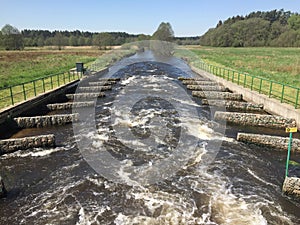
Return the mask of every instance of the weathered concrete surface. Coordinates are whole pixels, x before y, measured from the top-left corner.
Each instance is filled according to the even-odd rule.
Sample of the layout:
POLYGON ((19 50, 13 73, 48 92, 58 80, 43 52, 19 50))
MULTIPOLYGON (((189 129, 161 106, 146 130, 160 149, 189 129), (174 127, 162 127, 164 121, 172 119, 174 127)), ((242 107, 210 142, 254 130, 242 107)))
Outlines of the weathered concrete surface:
POLYGON ((289 118, 292 118, 296 120, 297 126, 300 130, 300 109, 296 109, 291 105, 284 103, 282 103, 278 100, 271 98, 267 96, 243 87, 209 73, 195 67, 191 66, 192 70, 200 76, 202 77, 206 77, 217 82, 222 84, 233 92, 242 94, 244 100, 258 104, 263 104, 266 111, 272 114, 275 114, 289 118))
POLYGON ((79 87, 80 92, 81 91, 94 92, 98 92, 110 90, 112 89, 112 86, 108 85, 106 86, 95 86, 79 87))
POLYGON ((89 82, 89 85, 94 86, 100 86, 113 85, 117 83, 116 81, 104 81, 94 82, 96 81, 92 82, 93 81, 89 82))
POLYGON ((42 147, 54 147, 55 145, 55 137, 52 133, 48 135, 43 135, 30 137, 18 138, 14 138, 10 139, 0 140, 0 155, 10 153, 19 150, 23 150, 31 148, 42 147))
POLYGON ((183 77, 178 77, 178 80, 183 81, 183 80, 187 80, 196 81, 194 80, 199 81, 209 81, 209 79, 205 77, 197 77, 193 78, 183 77))
POLYGON ((193 80, 184 80, 181 82, 185 85, 200 85, 204 86, 205 85, 210 86, 219 85, 219 83, 213 81, 209 81, 193 80))
POLYGON ((51 110, 62 110, 76 108, 90 107, 94 107, 95 106, 95 102, 93 101, 86 101, 82 102, 73 102, 61 103, 51 104, 47 104, 47 107, 51 110))
POLYGON ((34 107, 36 107, 43 104, 51 101, 59 96, 64 94, 65 93, 70 89, 74 88, 77 84, 78 84, 79 80, 75 81, 55 89, 39 95, 33 98, 23 102, 15 104, 15 105, 5 109, 1 110, 0 115, 0 124, 4 122, 8 119, 10 119, 18 116, 34 107))
POLYGON ((224 92, 208 91, 192 91, 192 95, 195 97, 210 99, 214 99, 229 100, 242 100, 243 98, 244 97, 240 94, 232 93, 228 92, 224 92))
POLYGON ((206 91, 215 91, 224 92, 228 91, 228 88, 226 88, 223 86, 217 85, 213 86, 203 85, 187 85, 187 89, 191 90, 206 91))
POLYGON ((282 189, 283 193, 284 193, 291 196, 295 197, 300 198, 300 178, 294 177, 286 177, 284 181, 283 187, 282 189))
POLYGON ((296 125, 296 121, 293 119, 288 118, 280 116, 270 115, 255 114, 249 113, 226 112, 217 111, 214 116, 215 120, 218 121, 225 121, 236 124, 251 126, 267 127, 284 129, 287 127, 292 127, 296 125))
MULTIPOLYGON (((237 138, 237 140, 242 142, 249 143, 253 143, 258 145, 282 150, 286 150, 287 152, 288 148, 289 138, 285 137, 257 134, 245 133, 238 133, 237 138)), ((292 144, 292 151, 295 151, 300 152, 300 140, 294 138, 292 144)))
POLYGON ((32 117, 20 117, 14 118, 20 128, 42 127, 52 126, 61 125, 78 121, 78 114, 59 114, 57 115, 38 116, 32 117))
POLYGON ((224 107, 229 110, 235 110, 254 111, 260 111, 260 112, 264 111, 264 106, 261 104, 256 104, 245 102, 238 101, 222 100, 213 100, 203 99, 202 102, 203 105, 207 105, 220 107, 224 107))
POLYGON ((1 176, 0 177, 0 198, 2 198, 6 196, 7 195, 7 191, 5 187, 4 182, 1 176))
POLYGON ((105 93, 104 92, 96 93, 92 92, 90 93, 82 93, 70 94, 66 94, 66 97, 71 100, 84 99, 91 99, 101 97, 105 97, 105 93))

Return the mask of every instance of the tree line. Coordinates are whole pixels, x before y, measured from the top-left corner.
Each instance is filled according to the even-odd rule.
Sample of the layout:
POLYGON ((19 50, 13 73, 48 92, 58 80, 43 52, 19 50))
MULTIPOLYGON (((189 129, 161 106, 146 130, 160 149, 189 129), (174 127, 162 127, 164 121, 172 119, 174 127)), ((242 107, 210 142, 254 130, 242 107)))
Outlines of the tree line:
POLYGON ((74 30, 76 31, 59 31, 37 30, 31 30, 27 29, 20 31, 11 25, 7 24, 1 29, 0 36, 0 47, 7 50, 21 50, 25 47, 57 46, 59 50, 66 46, 98 46, 99 49, 105 49, 109 46, 115 46, 137 41, 154 39, 175 42, 178 44, 198 44, 199 37, 176 38, 170 23, 162 22, 156 31, 152 35, 138 34, 140 35, 130 34, 123 32, 93 32, 74 30))
POLYGON ((204 35, 200 37, 200 45, 222 47, 256 47, 263 46, 286 47, 300 47, 300 14, 282 10, 275 10, 264 12, 259 11, 250 13, 249 15, 243 16, 235 16, 223 21, 219 21, 216 27, 208 30, 204 35))

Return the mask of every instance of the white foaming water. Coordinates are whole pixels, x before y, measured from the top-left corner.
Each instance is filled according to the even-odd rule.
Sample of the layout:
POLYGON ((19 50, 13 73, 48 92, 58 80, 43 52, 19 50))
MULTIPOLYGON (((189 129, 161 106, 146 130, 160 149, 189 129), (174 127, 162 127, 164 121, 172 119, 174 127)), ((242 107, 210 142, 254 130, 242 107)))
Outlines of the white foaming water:
POLYGON ((267 185, 273 186, 273 187, 277 188, 277 186, 262 179, 258 176, 251 170, 248 168, 247 170, 249 174, 250 174, 255 178, 263 183, 267 185))
POLYGON ((129 78, 125 80, 121 80, 120 83, 122 85, 126 85, 134 81, 135 78, 136 80, 136 76, 131 76, 133 77, 129 77, 129 78))
POLYGON ((126 195, 128 199, 133 199, 139 201, 143 201, 145 209, 146 215, 125 215, 120 212, 114 222, 119 225, 144 224, 154 225, 163 224, 180 224, 184 225, 193 224, 204 224, 203 218, 196 217, 193 215, 197 208, 195 202, 191 199, 186 199, 182 196, 180 194, 163 192, 163 191, 152 192, 148 189, 139 189, 139 190, 135 188, 126 195))

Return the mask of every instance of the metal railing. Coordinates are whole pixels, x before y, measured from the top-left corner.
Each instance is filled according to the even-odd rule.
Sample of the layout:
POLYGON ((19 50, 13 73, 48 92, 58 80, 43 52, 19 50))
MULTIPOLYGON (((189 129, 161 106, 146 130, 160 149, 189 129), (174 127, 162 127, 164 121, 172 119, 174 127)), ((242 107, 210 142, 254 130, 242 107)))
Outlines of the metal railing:
POLYGON ((299 108, 300 104, 299 100, 300 98, 300 88, 289 85, 283 83, 252 75, 244 73, 239 72, 234 70, 220 67, 209 64, 202 61, 198 61, 195 66, 203 70, 213 74, 227 80, 242 86, 266 95, 273 98, 279 99, 281 103, 287 103, 293 105, 295 109, 299 108))
POLYGON ((71 71, 54 74, 37 79, 27 82, 3 88, 0 89, 0 109, 14 105, 21 102, 32 98, 38 95, 54 89, 76 80, 79 80, 83 75, 83 73, 74 71, 71 72, 71 71))

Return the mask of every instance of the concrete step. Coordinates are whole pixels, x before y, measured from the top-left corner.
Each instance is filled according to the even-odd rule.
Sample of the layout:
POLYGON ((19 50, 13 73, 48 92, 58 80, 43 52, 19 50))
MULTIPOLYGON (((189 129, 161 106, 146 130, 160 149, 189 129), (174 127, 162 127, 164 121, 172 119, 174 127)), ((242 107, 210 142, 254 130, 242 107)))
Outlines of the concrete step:
POLYGON ((46 135, 43 135, 35 136, 20 138, 14 138, 2 140, 0 140, 0 155, 4 154, 11 153, 18 150, 25 150, 30 148, 47 147, 54 147, 55 145, 55 138, 54 134, 50 134, 46 135))
POLYGON ((102 81, 120 81, 120 78, 100 78, 97 80, 102 81))
POLYGON ((95 82, 89 82, 89 85, 94 86, 100 86, 113 85, 117 83, 116 81, 101 81, 97 82, 93 81, 95 82))
POLYGON ((95 102, 93 101, 86 101, 82 102, 75 102, 59 103, 51 104, 47 104, 48 109, 53 110, 62 110, 76 108, 90 107, 94 107, 95 106, 95 102))
POLYGON ((204 77, 198 77, 200 76, 196 77, 192 77, 194 78, 186 77, 178 77, 178 80, 183 81, 211 81, 209 79, 204 77))
POLYGON ((195 97, 197 97, 207 99, 212 99, 229 100, 242 100, 242 96, 243 95, 234 93, 226 92, 208 91, 192 91, 192 95, 195 97))
POLYGON ((81 91, 92 92, 98 92, 110 90, 112 89, 112 86, 110 85, 106 85, 108 86, 93 86, 79 87, 80 92, 81 91))
POLYGON ((287 195, 295 197, 300 198, 300 178, 296 177, 285 177, 285 178, 282 190, 287 195))
POLYGON ((214 117, 216 121, 224 121, 229 122, 234 124, 238 124, 246 126, 271 127, 270 128, 286 129, 284 128, 288 127, 295 127, 297 122, 293 119, 286 118, 281 116, 269 115, 255 114, 249 113, 227 112, 216 111, 214 117))
MULTIPOLYGON (((237 140, 242 142, 249 143, 257 144, 257 145, 269 147, 272 149, 278 149, 287 151, 288 150, 288 146, 289 138, 285 137, 266 135, 259 134, 245 133, 238 133, 237 138, 237 140)), ((300 140, 294 138, 293 141, 292 146, 292 150, 295 151, 300 152, 300 140)))
POLYGON ((223 86, 219 86, 213 85, 215 86, 201 85, 187 85, 187 89, 191 90, 200 91, 215 91, 224 92, 228 91, 228 88, 226 88, 223 86))
POLYGON ((221 85, 218 83, 213 81, 209 81, 193 80, 184 80, 181 82, 185 85, 200 85, 204 86, 204 85, 208 86, 221 85))
POLYGON ((256 104, 245 102, 238 101, 222 100, 213 100, 203 99, 202 102, 203 105, 207 105, 220 107, 224 107, 229 110, 236 110, 255 111, 260 112, 264 111, 263 106, 262 104, 256 104))
POLYGON ((74 100, 81 99, 79 100, 88 99, 92 99, 101 97, 105 97, 105 93, 103 92, 98 93, 94 92, 90 92, 88 93, 82 93, 70 94, 66 94, 66 97, 71 100, 72 100, 76 99, 74 100))
POLYGON ((14 118, 14 119, 20 128, 24 128, 41 127, 54 126, 61 125, 65 125, 65 124, 74 122, 78 121, 78 114, 59 114, 55 115, 38 116, 30 117, 20 117, 14 118))

